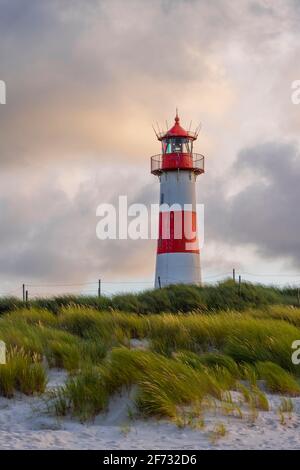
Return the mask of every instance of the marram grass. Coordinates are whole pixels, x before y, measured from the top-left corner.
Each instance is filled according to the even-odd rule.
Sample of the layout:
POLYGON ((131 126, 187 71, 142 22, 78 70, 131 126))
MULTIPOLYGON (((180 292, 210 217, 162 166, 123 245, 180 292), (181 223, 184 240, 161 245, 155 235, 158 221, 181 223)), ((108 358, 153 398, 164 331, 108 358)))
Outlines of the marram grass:
POLYGON ((299 383, 293 376, 283 369, 278 365, 271 362, 258 362, 256 365, 259 375, 261 379, 265 380, 267 388, 274 393, 280 393, 293 396, 296 396, 300 394, 300 387, 299 383))
MULTIPOLYGON (((227 280, 214 285, 195 286, 191 285, 174 285, 155 290, 148 290, 135 294, 131 293, 115 295, 111 297, 101 296, 100 298, 89 296, 74 296, 68 295, 51 298, 42 298, 29 301, 31 307, 46 309, 56 314, 60 312, 61 308, 70 305, 82 307, 89 307, 99 311, 110 310, 121 310, 127 312, 142 314, 155 314, 165 312, 170 312, 174 313, 195 311, 200 312, 213 312, 223 310, 237 310, 241 311, 251 308, 265 309, 274 304, 286 304, 297 305, 297 289, 282 289, 252 284, 248 282, 243 282, 241 288, 231 280, 227 280)), ((17 308, 22 307, 22 302, 15 298, 2 298, 0 302, 0 314, 14 311, 17 308)))
POLYGON ((217 380, 217 375, 211 375, 206 371, 200 372, 187 365, 180 363, 173 359, 151 352, 129 350, 125 348, 112 349, 110 357, 100 366, 81 371, 77 375, 70 378, 65 386, 50 396, 54 401, 54 408, 58 414, 65 414, 69 412, 82 418, 93 417, 107 406, 109 396, 123 389, 137 384, 136 404, 141 413, 145 415, 166 416, 176 418, 178 407, 194 403, 201 400, 207 394, 221 398, 223 382, 217 380))
POLYGON ((38 356, 31 356, 23 351, 11 350, 7 355, 7 363, 0 365, 0 394, 8 398, 12 398, 15 394, 16 390, 27 395, 40 394, 45 391, 47 380, 46 372, 44 366, 42 365, 38 356))
MULTIPOLYGON (((252 420, 256 419, 259 410, 267 411, 269 407, 267 397, 260 387, 262 382, 271 393, 279 393, 294 396, 300 393, 298 379, 300 367, 291 363, 292 341, 300 338, 300 318, 299 309, 283 306, 267 305, 262 308, 253 305, 242 312, 211 310, 203 307, 190 313, 169 313, 141 315, 112 309, 103 311, 93 307, 93 303, 80 306, 73 301, 68 303, 65 298, 62 303, 49 310, 35 306, 27 309, 19 308, 0 317, 0 339, 5 341, 8 347, 8 364, 0 367, 0 394, 11 398, 17 391, 28 394, 44 392, 46 384, 45 360, 48 366, 66 369, 70 375, 65 385, 51 393, 49 403, 57 415, 71 414, 83 420, 94 418, 97 414, 106 410, 111 396, 124 390, 133 388, 136 392, 135 403, 139 412, 144 415, 166 416, 180 423, 190 422, 188 407, 198 407, 200 416, 207 403, 220 403, 225 413, 241 416, 239 409, 229 398, 231 389, 240 391, 243 401, 247 403, 252 420), (131 348, 132 338, 149 341, 150 350, 136 350, 131 348)), ((121 296, 114 299, 122 309, 128 301, 136 305, 145 304, 138 313, 157 308, 157 303, 167 308, 173 301, 180 305, 177 295, 180 291, 182 305, 184 301, 184 287, 168 291, 156 292, 152 300, 149 292, 140 297, 138 304, 135 296, 125 299, 121 296)), ((189 288, 186 292, 188 305, 193 305, 195 291, 189 288)), ((218 302, 215 292, 207 290, 205 304, 210 295, 214 296, 214 302, 218 302)), ((223 286, 226 292, 233 286, 223 286)), ((246 297, 254 292, 249 288, 246 297)))

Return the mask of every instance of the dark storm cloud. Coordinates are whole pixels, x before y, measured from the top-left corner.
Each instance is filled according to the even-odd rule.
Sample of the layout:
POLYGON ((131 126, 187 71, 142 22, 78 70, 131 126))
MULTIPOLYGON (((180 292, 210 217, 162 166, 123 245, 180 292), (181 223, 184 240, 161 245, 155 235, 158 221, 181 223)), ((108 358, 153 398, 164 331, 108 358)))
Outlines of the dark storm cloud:
POLYGON ((300 195, 300 153, 296 145, 285 143, 269 142, 245 149, 239 152, 237 160, 233 167, 230 180, 234 184, 235 179, 242 178, 245 171, 252 174, 251 182, 237 194, 228 198, 220 191, 207 201, 207 217, 206 230, 209 236, 232 245, 251 245, 256 248, 260 256, 271 259, 286 258, 296 267, 300 268, 300 219, 299 215, 300 195))

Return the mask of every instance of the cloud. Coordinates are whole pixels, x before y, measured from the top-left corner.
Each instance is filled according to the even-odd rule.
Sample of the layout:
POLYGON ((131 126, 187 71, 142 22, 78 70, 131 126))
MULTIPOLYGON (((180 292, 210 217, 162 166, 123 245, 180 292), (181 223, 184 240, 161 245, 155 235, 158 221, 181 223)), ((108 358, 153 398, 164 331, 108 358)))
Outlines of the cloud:
MULTIPOLYGON (((135 276, 137 271, 142 275, 151 276, 155 259, 155 241, 108 240, 102 241, 96 238, 96 207, 103 202, 117 204, 117 198, 109 187, 117 182, 121 193, 129 194, 129 203, 135 201, 136 195, 125 190, 130 186, 132 175, 120 174, 103 185, 102 174, 89 174, 85 181, 79 185, 76 192, 70 197, 59 183, 55 173, 47 173, 35 181, 27 174, 28 187, 21 185, 22 176, 14 177, 15 188, 13 197, 0 196, 1 225, 0 238, 0 277, 4 280, 12 280, 21 279, 25 282, 37 281, 42 282, 82 282, 88 279, 108 279, 135 276)), ((137 197, 138 202, 153 203, 154 185, 145 185, 140 188, 137 197)), ((1 189, 6 189, 4 183, 1 189)))
MULTIPOLYGON (((0 277, 5 278, 54 282, 66 280, 79 282, 100 277, 104 279, 133 278, 143 276, 151 278, 154 269, 155 255, 155 241, 142 240, 136 241, 113 240, 99 241, 96 237, 96 208, 100 202, 110 202, 117 205, 118 194, 129 194, 129 203, 136 202, 148 205, 157 202, 158 183, 155 179, 150 182, 146 175, 139 173, 133 178, 130 172, 120 175, 108 173, 106 184, 101 173, 86 175, 85 181, 79 184, 76 191, 69 194, 64 190, 55 173, 46 172, 43 178, 31 178, 27 174, 29 187, 20 185, 21 175, 14 179, 15 189, 13 197, 0 197, 1 222, 0 243, 0 277), (140 181, 136 187, 131 184, 136 177, 140 181), (113 191, 116 185, 118 192, 113 191)), ((261 260, 285 260, 298 269, 300 265, 299 222, 296 210, 300 196, 298 181, 300 177, 300 160, 298 147, 292 143, 270 142, 241 150, 229 173, 228 186, 224 182, 215 185, 205 192, 205 234, 204 257, 205 266, 229 271, 229 267, 240 258, 247 262, 249 250, 252 257, 259 256, 261 260), (227 190, 236 180, 240 180, 240 190, 232 195, 227 190)), ((5 182, 1 188, 6 193, 5 182)))
MULTIPOLYGON (((24 2, 1 0, 1 22, 0 32, 2 77, 7 83, 8 100, 5 110, 1 109, 0 120, 0 157, 2 165, 36 165, 42 160, 70 160, 81 161, 87 157, 103 161, 109 158, 137 160, 141 154, 151 152, 153 141, 149 126, 156 119, 163 123, 177 104, 187 119, 193 119, 195 124, 203 119, 208 129, 218 124, 214 131, 223 138, 222 123, 228 121, 229 115, 238 123, 240 117, 234 118, 236 100, 240 98, 236 81, 240 73, 254 57, 264 60, 277 54, 278 46, 286 31, 292 31, 295 9, 292 2, 277 0, 270 10, 263 2, 236 2, 221 0, 215 2, 158 0, 150 3, 138 0, 82 1, 33 1, 24 7, 24 2), (230 70, 233 51, 240 47, 238 62, 234 61, 240 70, 230 70)), ((240 93, 249 93, 244 88, 240 93)))
POLYGON ((237 257, 247 259, 250 248, 257 252, 261 263, 274 257, 299 264, 296 208, 298 203, 299 111, 290 101, 290 82, 298 78, 299 32, 300 9, 297 0, 253 1, 156 0, 152 2, 137 0, 76 0, 30 1, 25 5, 23 0, 0 0, 1 79, 7 83, 7 104, 0 107, 0 277, 18 282, 23 279, 58 280, 63 278, 78 281, 101 276, 152 276, 155 257, 155 243, 137 242, 99 242, 95 237, 95 209, 100 202, 115 201, 119 194, 128 194, 132 201, 157 202, 159 184, 149 173, 149 156, 160 151, 151 129, 151 123, 157 119, 161 126, 168 118, 170 126, 177 105, 184 125, 203 123, 203 130, 194 149, 206 155, 206 173, 199 181, 199 198, 206 203, 206 244, 207 248, 206 265, 212 266, 227 246, 226 266, 231 264, 230 247, 238 247, 237 257))
POLYGON ((208 232, 208 236, 234 246, 253 246, 261 258, 268 259, 281 259, 285 258, 296 268, 300 268, 300 243, 299 239, 300 223, 297 211, 300 199, 300 188, 298 183, 300 176, 300 155, 298 147, 294 143, 268 142, 244 149, 239 152, 236 162, 233 166, 230 181, 243 178, 245 172, 252 175, 252 181, 231 197, 226 197, 226 191, 224 187, 208 200, 206 213, 208 217, 206 228, 208 232))

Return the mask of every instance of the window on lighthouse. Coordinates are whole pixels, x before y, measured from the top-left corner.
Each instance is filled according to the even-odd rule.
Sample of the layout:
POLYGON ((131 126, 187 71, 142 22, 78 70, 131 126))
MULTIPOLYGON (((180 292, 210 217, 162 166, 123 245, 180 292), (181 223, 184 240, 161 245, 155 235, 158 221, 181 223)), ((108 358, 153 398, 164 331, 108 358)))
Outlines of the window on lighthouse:
POLYGON ((183 139, 179 138, 175 138, 173 139, 172 140, 172 149, 174 153, 178 152, 182 152, 183 150, 183 146, 184 142, 183 139))
POLYGON ((191 145, 188 139, 180 137, 173 137, 175 138, 170 138, 165 140, 163 143, 163 149, 164 153, 190 153, 191 151, 191 145))

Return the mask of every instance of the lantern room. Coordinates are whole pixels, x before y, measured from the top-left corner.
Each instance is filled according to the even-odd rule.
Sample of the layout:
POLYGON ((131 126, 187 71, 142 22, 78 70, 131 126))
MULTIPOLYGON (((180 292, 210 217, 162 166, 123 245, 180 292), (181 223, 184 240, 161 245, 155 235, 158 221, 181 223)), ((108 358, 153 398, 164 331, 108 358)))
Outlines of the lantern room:
POLYGON ((165 132, 161 132, 156 134, 159 141, 161 141, 162 149, 162 154, 151 157, 151 173, 158 175, 163 171, 174 170, 189 170, 199 174, 204 172, 204 158, 202 155, 193 153, 193 143, 197 138, 197 132, 187 131, 180 125, 180 119, 176 110, 175 122, 172 128, 165 132))
POLYGON ((192 133, 182 128, 180 124, 180 120, 177 112, 176 111, 175 123, 172 128, 162 135, 158 136, 158 138, 162 143, 162 154, 181 153, 192 153, 193 149, 193 142, 197 137, 195 133, 192 133))

